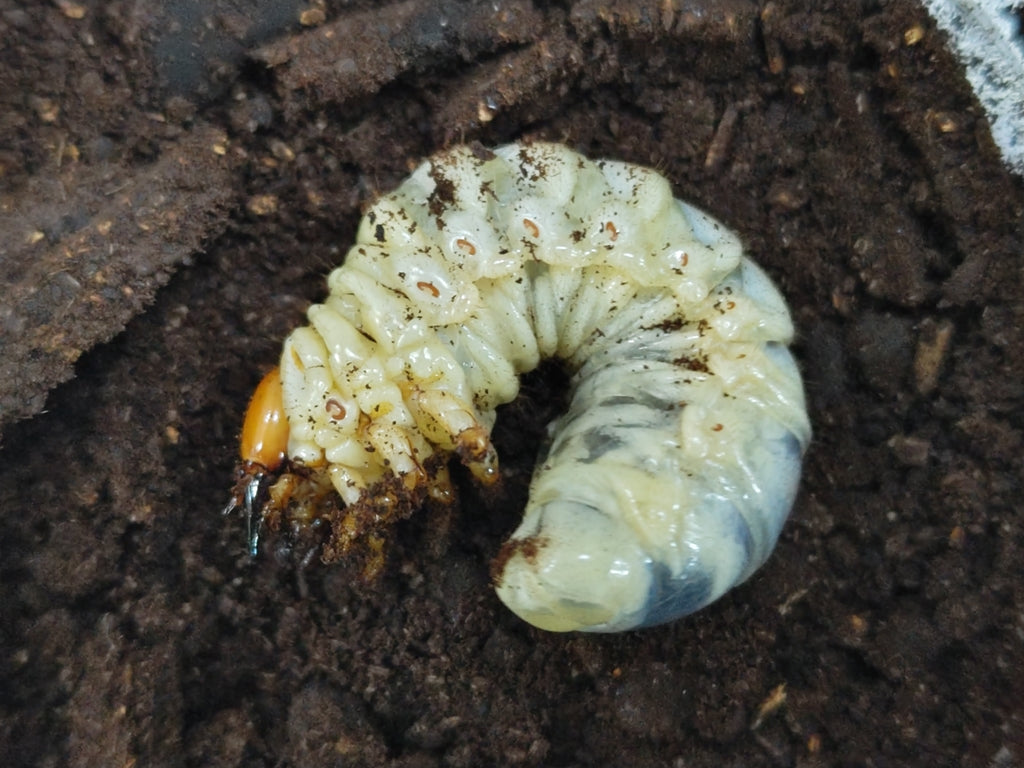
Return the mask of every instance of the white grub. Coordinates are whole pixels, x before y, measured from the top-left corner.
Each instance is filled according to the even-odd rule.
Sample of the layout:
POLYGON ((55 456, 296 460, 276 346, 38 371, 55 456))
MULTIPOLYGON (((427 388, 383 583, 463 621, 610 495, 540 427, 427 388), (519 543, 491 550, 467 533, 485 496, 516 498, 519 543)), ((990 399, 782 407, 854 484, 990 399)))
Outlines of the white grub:
POLYGON ((292 462, 326 469, 341 499, 352 505, 389 477, 408 489, 430 485, 436 460, 455 454, 484 482, 494 477, 498 466, 489 438, 496 407, 517 397, 518 377, 546 358, 560 358, 572 373, 571 407, 550 428, 550 443, 536 470, 524 519, 494 563, 497 595, 513 612, 543 630, 612 632, 662 623, 697 610, 750 576, 768 557, 791 508, 810 431, 799 372, 787 348, 794 331, 785 303, 765 273, 744 255, 738 238, 708 215, 673 198, 668 182, 653 171, 619 162, 591 162, 562 145, 535 143, 488 149, 459 147, 427 160, 406 182, 369 208, 347 259, 329 278, 330 297, 309 310, 310 326, 293 332, 285 344, 281 365, 292 462))

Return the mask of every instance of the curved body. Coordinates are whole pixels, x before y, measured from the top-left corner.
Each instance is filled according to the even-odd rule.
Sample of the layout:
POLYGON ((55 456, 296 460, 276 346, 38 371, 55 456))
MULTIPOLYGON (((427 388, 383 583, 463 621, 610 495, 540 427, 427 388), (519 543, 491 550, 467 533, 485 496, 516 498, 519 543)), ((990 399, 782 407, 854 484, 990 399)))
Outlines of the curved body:
POLYGON ((497 475, 496 457, 489 438, 497 406, 517 396, 519 375, 551 357, 563 360, 573 374, 571 407, 550 429, 550 444, 536 471, 523 521, 499 554, 494 569, 498 596, 520 617, 547 630, 616 631, 666 622, 704 606, 747 577, 769 557, 793 502, 810 431, 799 374, 787 347, 794 331, 783 300, 765 274, 743 254, 737 237, 701 211, 674 199, 668 182, 651 170, 618 162, 591 162, 562 145, 530 144, 484 150, 459 147, 425 162, 403 185, 371 206, 343 265, 330 274, 328 300, 309 309, 310 324, 287 339, 280 364, 290 461, 328 478, 349 509, 358 510, 374 492, 421 494, 446 481, 438 468, 454 453, 485 483, 497 475))

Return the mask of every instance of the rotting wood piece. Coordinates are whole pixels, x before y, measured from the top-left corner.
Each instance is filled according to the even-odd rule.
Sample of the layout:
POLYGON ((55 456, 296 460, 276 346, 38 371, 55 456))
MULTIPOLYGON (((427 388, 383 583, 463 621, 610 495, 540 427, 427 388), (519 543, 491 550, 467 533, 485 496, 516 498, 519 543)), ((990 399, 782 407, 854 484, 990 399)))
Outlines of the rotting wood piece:
POLYGON ((482 64, 454 80, 452 86, 436 101, 435 120, 435 137, 443 146, 456 142, 494 120, 515 112, 526 102, 531 108, 530 119, 537 119, 540 114, 555 113, 562 105, 562 100, 578 79, 587 58, 579 44, 568 35, 564 25, 553 25, 543 39, 526 47, 517 49, 482 64))
POLYGON ((73 376, 73 365, 83 352, 115 335, 150 301, 176 268, 204 242, 221 231, 238 194, 226 148, 226 137, 222 130, 204 124, 184 134, 153 163, 142 168, 125 168, 112 176, 80 181, 54 217, 51 205, 37 212, 23 201, 17 210, 0 216, 0 426, 33 415, 43 408, 48 390, 73 376))
POLYGON ((280 84, 287 91, 303 91, 316 103, 341 103, 358 96, 371 95, 403 73, 412 70, 419 71, 456 60, 471 61, 483 53, 531 41, 542 24, 542 18, 531 3, 518 0, 502 4, 496 13, 492 4, 451 0, 426 4, 411 0, 381 9, 343 15, 334 21, 306 32, 265 45, 254 52, 254 58, 275 69, 280 84))

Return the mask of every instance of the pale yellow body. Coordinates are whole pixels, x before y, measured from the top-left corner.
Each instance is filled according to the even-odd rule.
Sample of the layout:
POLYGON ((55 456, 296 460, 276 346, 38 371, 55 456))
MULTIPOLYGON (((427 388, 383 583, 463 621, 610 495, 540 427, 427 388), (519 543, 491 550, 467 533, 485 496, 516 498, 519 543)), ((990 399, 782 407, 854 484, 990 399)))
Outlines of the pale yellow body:
POLYGON ((341 499, 353 505, 376 483, 395 474, 411 488, 431 481, 424 465, 433 454, 457 454, 483 480, 497 467, 488 438, 497 406, 517 396, 519 375, 549 357, 561 358, 574 374, 572 407, 554 427, 551 450, 537 470, 523 524, 500 555, 499 596, 518 614, 544 629, 610 631, 667 620, 706 604, 752 573, 769 555, 792 503, 809 430, 799 374, 786 348, 794 330, 783 301, 764 273, 743 256, 739 240, 707 215, 674 199, 667 181, 650 170, 617 162, 592 162, 558 144, 504 146, 490 154, 461 147, 432 159, 368 211, 343 265, 330 274, 328 300, 309 309, 310 324, 289 336, 280 362, 290 432, 288 453, 293 462, 326 469, 341 499))

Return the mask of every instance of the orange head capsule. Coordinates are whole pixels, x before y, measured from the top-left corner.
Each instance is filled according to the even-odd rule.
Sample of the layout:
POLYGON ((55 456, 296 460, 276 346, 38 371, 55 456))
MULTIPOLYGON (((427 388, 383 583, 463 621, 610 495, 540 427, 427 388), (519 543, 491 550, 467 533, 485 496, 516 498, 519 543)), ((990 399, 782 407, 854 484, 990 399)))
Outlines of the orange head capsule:
POLYGON ((250 401, 244 420, 240 443, 241 459, 247 464, 258 464, 266 470, 272 472, 281 466, 286 456, 289 436, 289 428, 283 405, 283 393, 279 368, 276 367, 265 375, 257 387, 250 401))
POLYGON ((240 443, 240 452, 243 464, 239 469, 237 482, 224 514, 240 509, 246 515, 250 554, 256 556, 259 534, 264 518, 269 484, 285 462, 289 437, 289 427, 283 404, 283 392, 279 368, 274 367, 261 381, 251 398, 244 420, 240 443))

